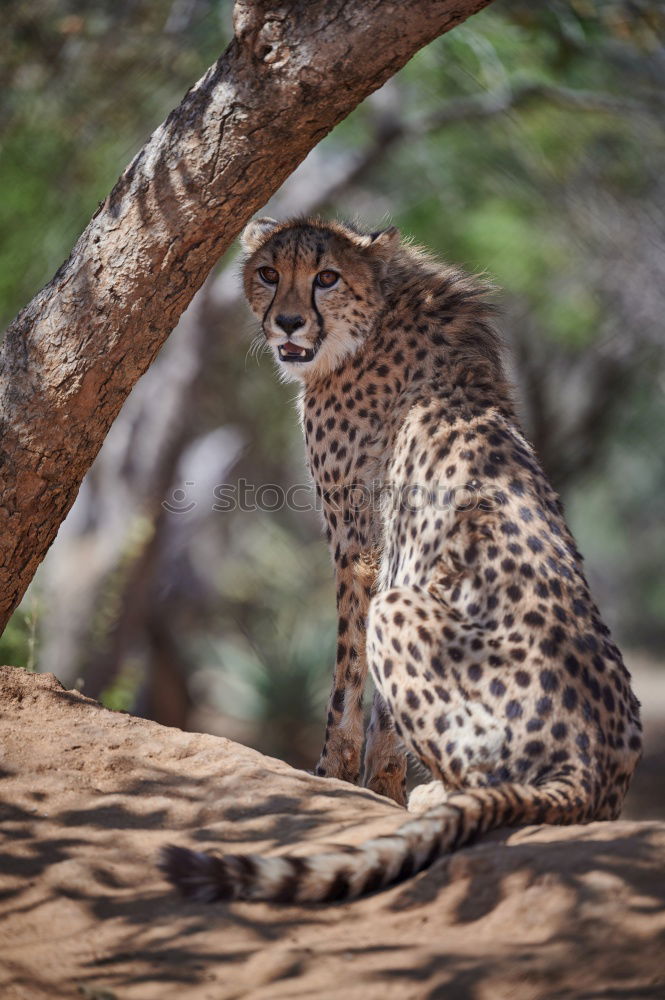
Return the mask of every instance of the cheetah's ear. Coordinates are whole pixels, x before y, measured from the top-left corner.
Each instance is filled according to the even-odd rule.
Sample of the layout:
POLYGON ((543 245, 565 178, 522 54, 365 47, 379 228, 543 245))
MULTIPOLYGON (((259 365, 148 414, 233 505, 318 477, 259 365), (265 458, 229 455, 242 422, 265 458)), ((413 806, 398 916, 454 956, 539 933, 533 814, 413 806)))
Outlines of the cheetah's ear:
POLYGON ((263 217, 257 219, 251 220, 244 229, 240 237, 240 241, 243 248, 247 253, 252 253, 260 247, 267 239, 272 231, 276 229, 279 225, 277 221, 269 217, 263 217))
POLYGON ((400 242, 400 233, 396 226, 391 226, 384 230, 373 232, 370 236, 371 241, 368 248, 373 252, 382 257, 388 259, 394 254, 398 247, 400 242))

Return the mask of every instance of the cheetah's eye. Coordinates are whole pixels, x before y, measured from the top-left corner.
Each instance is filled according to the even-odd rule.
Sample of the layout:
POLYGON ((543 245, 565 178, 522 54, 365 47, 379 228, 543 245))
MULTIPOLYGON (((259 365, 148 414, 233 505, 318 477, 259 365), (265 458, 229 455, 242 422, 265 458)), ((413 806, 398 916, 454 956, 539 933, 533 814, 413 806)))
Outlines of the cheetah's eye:
POLYGON ((315 285, 322 288, 330 288, 334 286, 339 279, 339 274, 333 270, 327 270, 320 271, 316 276, 315 281, 315 285))
POLYGON ((261 279, 266 283, 272 285, 276 285, 279 280, 279 274, 277 270, 271 267, 262 267, 258 269, 258 273, 261 279))

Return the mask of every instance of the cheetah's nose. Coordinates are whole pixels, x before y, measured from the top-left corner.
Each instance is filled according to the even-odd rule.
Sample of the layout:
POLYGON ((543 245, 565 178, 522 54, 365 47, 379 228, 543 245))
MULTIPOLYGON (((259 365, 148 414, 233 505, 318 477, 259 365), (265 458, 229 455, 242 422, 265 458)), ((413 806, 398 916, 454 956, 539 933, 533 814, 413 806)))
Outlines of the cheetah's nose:
POLYGON ((280 314, 276 316, 275 323, 288 334, 292 333, 304 325, 306 321, 299 315, 288 315, 280 314))

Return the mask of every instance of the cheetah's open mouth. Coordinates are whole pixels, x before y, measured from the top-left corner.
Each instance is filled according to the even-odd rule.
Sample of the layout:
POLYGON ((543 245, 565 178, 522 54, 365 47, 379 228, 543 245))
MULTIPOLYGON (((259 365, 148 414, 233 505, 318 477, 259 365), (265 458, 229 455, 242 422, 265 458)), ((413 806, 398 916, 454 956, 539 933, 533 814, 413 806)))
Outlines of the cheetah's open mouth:
POLYGON ((312 361, 316 352, 312 349, 301 347, 291 342, 287 342, 284 344, 280 344, 278 347, 279 356, 280 360, 293 363, 299 363, 312 361))

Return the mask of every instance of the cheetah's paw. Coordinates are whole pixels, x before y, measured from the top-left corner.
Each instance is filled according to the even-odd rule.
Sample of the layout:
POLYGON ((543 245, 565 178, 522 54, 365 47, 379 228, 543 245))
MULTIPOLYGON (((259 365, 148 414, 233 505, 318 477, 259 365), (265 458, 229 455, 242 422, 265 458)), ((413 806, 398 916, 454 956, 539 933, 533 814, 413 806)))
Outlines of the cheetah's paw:
POLYGON ((428 783, 424 783, 415 787, 411 792, 408 798, 407 810, 411 813, 418 814, 422 814, 430 809, 445 803, 448 794, 442 782, 434 780, 428 783))

